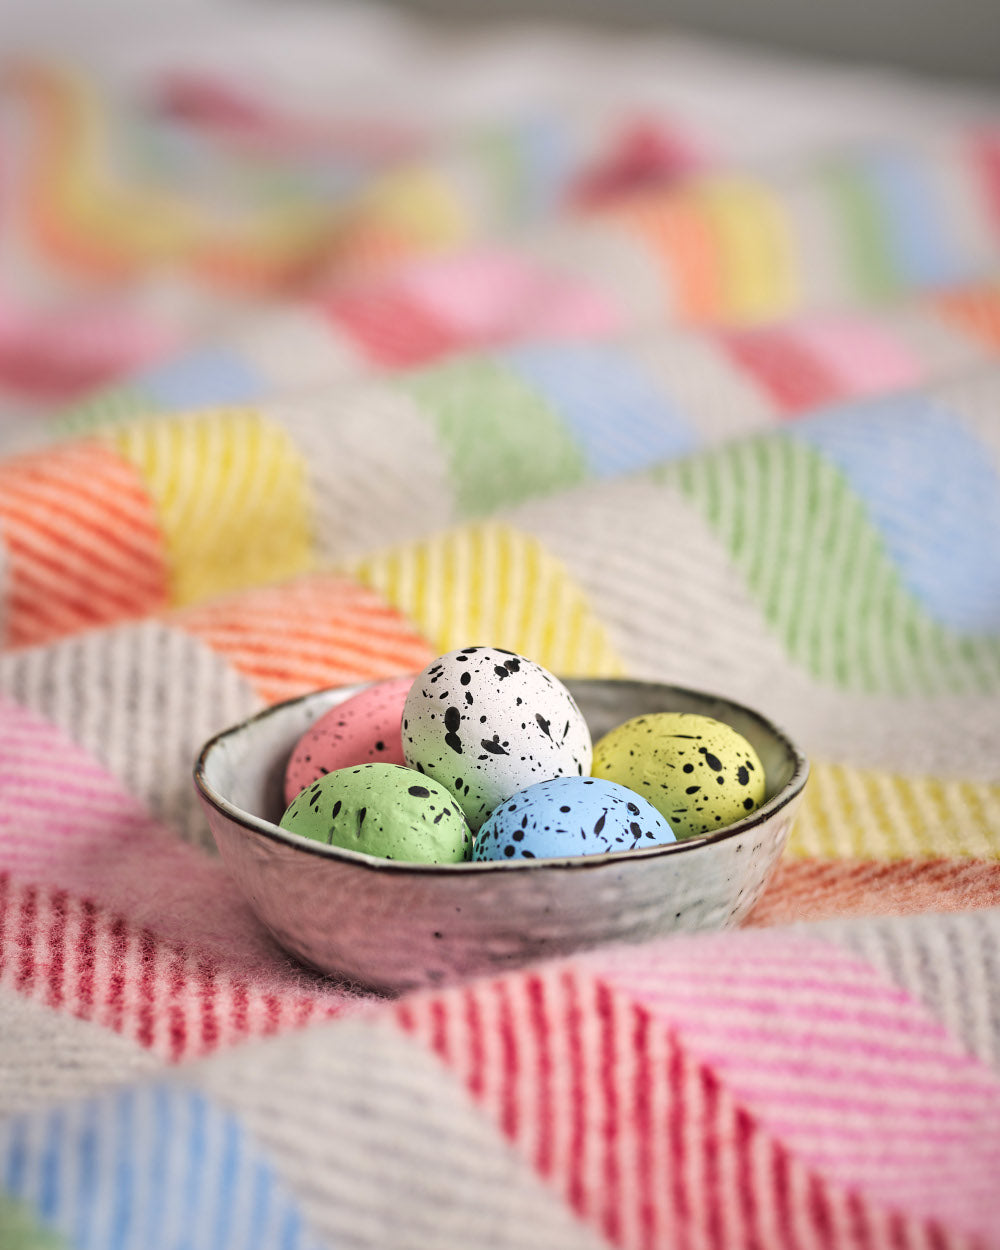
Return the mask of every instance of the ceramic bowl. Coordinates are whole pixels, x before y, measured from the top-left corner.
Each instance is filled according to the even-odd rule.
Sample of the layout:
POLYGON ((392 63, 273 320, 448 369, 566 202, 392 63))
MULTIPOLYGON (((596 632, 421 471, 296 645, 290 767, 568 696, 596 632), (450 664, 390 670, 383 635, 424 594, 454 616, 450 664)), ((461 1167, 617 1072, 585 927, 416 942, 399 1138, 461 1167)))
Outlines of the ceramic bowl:
POLYGON ((299 736, 322 714, 364 687, 356 686, 320 691, 273 707, 209 740, 195 765, 195 783, 222 858, 258 917, 284 948, 311 967, 354 984, 390 992, 463 979, 610 942, 636 942, 677 931, 717 929, 739 924, 758 900, 781 855, 807 779, 808 762, 786 736, 756 712, 718 696, 666 685, 626 680, 566 679, 596 739, 633 716, 661 711, 697 712, 726 722, 753 743, 768 779, 764 804, 747 817, 715 833, 662 847, 575 858, 433 865, 392 862, 311 841, 280 829, 284 767, 299 736))

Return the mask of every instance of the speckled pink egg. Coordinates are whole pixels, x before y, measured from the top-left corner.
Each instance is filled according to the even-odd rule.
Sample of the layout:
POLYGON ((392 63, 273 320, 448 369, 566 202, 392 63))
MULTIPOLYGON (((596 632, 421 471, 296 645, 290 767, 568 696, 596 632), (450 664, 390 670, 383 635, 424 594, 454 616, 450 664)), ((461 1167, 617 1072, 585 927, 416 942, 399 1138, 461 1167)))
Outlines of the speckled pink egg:
POLYGON ((321 777, 338 769, 374 762, 405 765, 401 737, 401 723, 404 701, 412 683, 411 676, 381 682, 367 688, 333 708, 313 724, 298 741, 286 766, 284 791, 286 804, 290 804, 301 791, 321 777))

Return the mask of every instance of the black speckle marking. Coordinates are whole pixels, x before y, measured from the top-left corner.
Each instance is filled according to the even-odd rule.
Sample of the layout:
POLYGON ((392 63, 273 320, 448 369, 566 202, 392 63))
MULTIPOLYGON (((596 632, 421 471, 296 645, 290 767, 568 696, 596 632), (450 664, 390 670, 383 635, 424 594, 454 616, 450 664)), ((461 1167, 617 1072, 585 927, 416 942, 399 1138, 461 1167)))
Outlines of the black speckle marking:
POLYGON ((698 748, 699 753, 703 755, 707 764, 714 771, 719 773, 722 769, 722 764, 718 757, 703 747, 698 748))
POLYGON ((683 772, 689 774, 694 771, 694 764, 688 763, 683 766, 683 772))
POLYGON ((743 802, 744 808, 748 811, 752 810, 755 806, 754 800, 748 796, 743 802))
POLYGON ((736 776, 739 784, 745 786, 749 784, 750 778, 749 772, 745 766, 741 766, 738 770, 736 776))
POLYGON ((494 755, 507 755, 509 754, 500 743, 498 735, 494 735, 493 739, 485 739, 481 740, 481 747, 487 752, 494 755))
POLYGON ((427 788, 416 785, 408 787, 408 793, 412 796, 420 798, 426 798, 430 797, 430 792, 427 788))
POLYGON ((464 686, 470 685, 471 679, 471 672, 466 671, 461 674, 460 683, 464 686))
POLYGON ((686 794, 694 794, 700 791, 701 787, 698 785, 693 785, 686 788, 685 791, 686 794))
POLYGON ((458 708, 451 706, 446 710, 444 721, 447 732, 444 743, 457 754, 463 754, 462 742, 458 734, 461 724, 461 714, 458 708))
POLYGON ((605 810, 595 823, 593 829, 594 835, 599 835, 605 827, 607 813, 605 810))
POLYGON ((539 713, 536 713, 535 720, 544 734, 551 739, 551 735, 550 722, 539 713))
POLYGON ((331 818, 336 819, 340 812, 342 807, 342 802, 339 800, 337 800, 334 805, 331 811, 331 818))

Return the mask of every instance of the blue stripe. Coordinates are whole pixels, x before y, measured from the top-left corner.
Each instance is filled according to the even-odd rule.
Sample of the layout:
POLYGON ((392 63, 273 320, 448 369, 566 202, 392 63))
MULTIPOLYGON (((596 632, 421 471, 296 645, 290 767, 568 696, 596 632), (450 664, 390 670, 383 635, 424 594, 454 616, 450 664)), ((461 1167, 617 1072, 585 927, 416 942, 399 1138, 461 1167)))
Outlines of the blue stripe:
POLYGON ((203 1098, 196 1094, 191 1094, 187 1100, 188 1122, 188 1135, 186 1141, 185 1175, 181 1185, 182 1194, 181 1201, 183 1210, 201 1215, 201 1208, 204 1198, 204 1180, 207 1161, 205 1157, 207 1106, 203 1098))
POLYGON ((60 1143, 65 1133, 66 1128, 63 1115, 57 1111, 52 1114, 46 1126, 44 1143, 39 1164, 40 1178, 39 1201, 39 1211, 42 1217, 51 1219, 58 1209, 61 1191, 60 1180, 60 1143))
POLYGON ((81 1106, 78 1122, 72 1126, 76 1141, 72 1143, 69 1132, 61 1145, 65 1165, 67 1152, 75 1145, 78 1173, 78 1181, 74 1208, 66 1213, 68 1219, 59 1221, 64 1228, 72 1221, 74 1241, 82 1247, 94 1246, 93 1240, 99 1185, 97 1159, 101 1132, 100 1115, 101 1103, 87 1102, 81 1106))
POLYGON ((134 1121, 135 1099, 128 1097, 118 1099, 114 1115, 110 1117, 114 1139, 113 1157, 116 1180, 113 1196, 109 1246, 109 1250, 127 1250, 134 1215, 134 1192, 137 1179, 134 1154, 141 1147, 145 1153, 150 1143, 137 1138, 134 1121))
POLYGON ((544 216, 561 202, 575 165, 565 126, 553 117, 539 116, 522 123, 518 133, 524 172, 524 213, 529 218, 544 216))
POLYGON ((158 408, 169 411, 193 407, 245 403, 259 398, 266 389, 264 381, 247 361, 234 353, 218 348, 210 348, 187 354, 138 375, 130 385, 154 401, 158 408))
POLYGON ((228 1117, 221 1126, 223 1137, 218 1170, 218 1182, 216 1188, 216 1216, 210 1244, 221 1249, 229 1245, 233 1229, 235 1212, 238 1202, 238 1172, 241 1159, 242 1136, 235 1121, 228 1117))
POLYGON ((41 1225, 58 1230, 75 1250, 227 1250, 321 1250, 320 1244, 307 1234, 299 1205, 277 1179, 266 1154, 248 1138, 238 1118, 209 1102, 200 1092, 163 1084, 115 1092, 31 1117, 15 1117, 0 1126, 0 1173, 7 1193, 24 1203, 29 1214, 41 1225), (79 1180, 70 1192, 62 1179, 71 1168, 79 1180))
POLYGON ((939 623, 970 634, 1000 632, 1000 478, 990 465, 988 451, 952 414, 918 393, 905 393, 829 411, 796 424, 784 434, 810 443, 836 464, 865 505, 904 581, 939 623))
POLYGON ((971 276, 945 229, 943 207, 938 201, 937 191, 926 172, 913 158, 902 152, 885 149, 869 155, 865 162, 865 173, 887 217, 887 237, 893 252, 895 269, 906 283, 921 285, 936 285, 956 282, 971 276))
POLYGON ((250 1196, 251 1208, 249 1242, 245 1250, 265 1250, 264 1237, 270 1215, 273 1198, 273 1189, 271 1173, 259 1160, 253 1168, 253 1177, 250 1196))
POLYGON ((152 1176, 162 1178, 163 1183, 152 1187, 148 1192, 147 1206, 142 1215, 143 1243, 151 1245, 162 1228, 167 1217, 166 1196, 170 1191, 172 1179, 173 1152, 170 1147, 175 1142, 174 1119, 174 1100, 170 1096, 170 1092, 165 1086, 156 1086, 151 1089, 145 1108, 151 1139, 147 1155, 149 1169, 152 1176))
POLYGON ((497 354, 501 363, 539 393, 568 426, 582 448, 592 474, 610 476, 636 471, 662 460, 685 454, 698 446, 698 437, 682 416, 631 360, 613 346, 588 344, 524 345, 497 354))
POLYGON ((14 1117, 3 1126, 4 1135, 8 1140, 4 1143, 5 1153, 3 1172, 3 1185, 5 1190, 15 1198, 23 1198, 25 1193, 27 1158, 27 1145, 26 1141, 27 1125, 23 1117, 14 1117))

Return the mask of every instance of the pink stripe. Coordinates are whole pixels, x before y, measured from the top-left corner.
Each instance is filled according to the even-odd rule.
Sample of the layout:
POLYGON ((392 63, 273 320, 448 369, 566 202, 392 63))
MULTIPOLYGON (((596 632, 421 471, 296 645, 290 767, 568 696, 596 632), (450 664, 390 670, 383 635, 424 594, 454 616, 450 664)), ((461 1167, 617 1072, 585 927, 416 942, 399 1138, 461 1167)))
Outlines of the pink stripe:
POLYGON ((515 253, 479 248, 472 252, 412 267, 399 282, 408 296, 469 345, 483 344, 535 337, 585 337, 606 335, 620 328, 621 317, 602 292, 566 277, 535 269, 515 253))
POLYGON ((846 393, 853 395, 863 395, 913 385, 922 379, 924 371, 920 362, 901 341, 883 326, 856 316, 842 319, 833 317, 810 318, 795 326, 791 333, 831 374, 840 380, 846 393))

